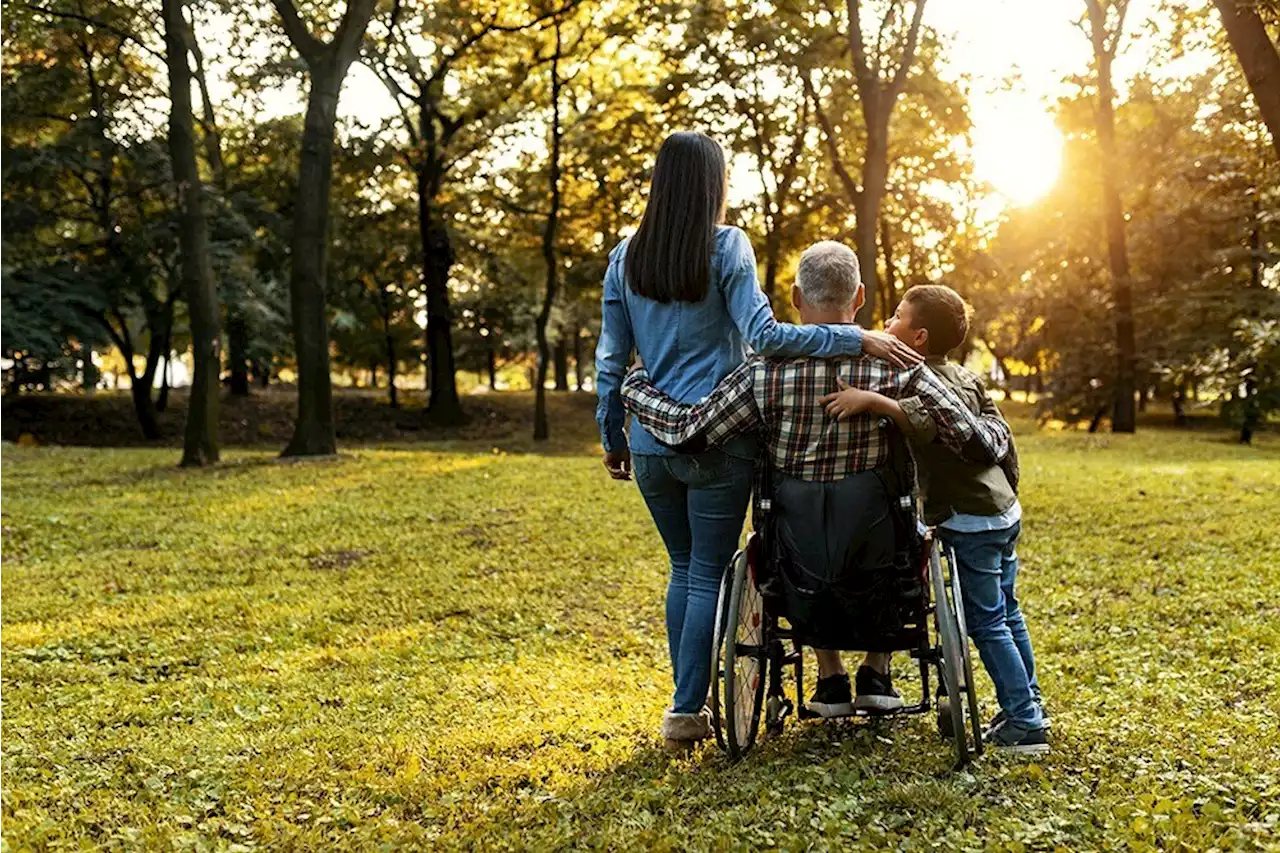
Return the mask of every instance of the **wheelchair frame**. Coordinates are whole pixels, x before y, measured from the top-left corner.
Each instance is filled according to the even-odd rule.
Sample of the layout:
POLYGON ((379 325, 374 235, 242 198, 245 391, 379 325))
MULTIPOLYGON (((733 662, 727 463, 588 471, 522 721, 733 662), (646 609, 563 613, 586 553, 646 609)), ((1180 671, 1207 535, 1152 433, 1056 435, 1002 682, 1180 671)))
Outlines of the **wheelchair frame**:
MULTIPOLYGON (((786 614, 777 612, 777 602, 764 595, 756 584, 758 562, 764 558, 761 535, 752 532, 746 548, 736 554, 722 582, 718 605, 710 708, 717 743, 733 761, 739 760, 756 744, 763 710, 766 737, 781 734, 786 718, 794 714, 801 719, 823 718, 806 708, 804 697, 804 645, 795 631, 779 624, 786 614), (794 669, 795 702, 786 696, 784 670, 794 669)), ((926 535, 919 596, 913 609, 923 620, 917 645, 902 649, 919 663, 921 701, 889 712, 854 711, 853 717, 876 717, 923 714, 936 707, 938 732, 953 742, 956 770, 983 753, 982 731, 954 552, 935 540, 931 532, 926 535), (937 675, 937 705, 930 701, 930 669, 937 675)))

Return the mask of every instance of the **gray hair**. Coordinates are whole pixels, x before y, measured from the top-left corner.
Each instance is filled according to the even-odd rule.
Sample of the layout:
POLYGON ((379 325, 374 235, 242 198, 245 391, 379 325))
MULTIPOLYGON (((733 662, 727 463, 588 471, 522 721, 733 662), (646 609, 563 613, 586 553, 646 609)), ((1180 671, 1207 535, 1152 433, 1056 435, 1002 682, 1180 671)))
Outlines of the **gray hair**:
POLYGON ((833 241, 821 241, 810 246, 802 255, 797 272, 797 283, 806 301, 815 308, 822 310, 839 310, 848 307, 854 300, 861 283, 858 259, 853 250, 843 244, 833 241))

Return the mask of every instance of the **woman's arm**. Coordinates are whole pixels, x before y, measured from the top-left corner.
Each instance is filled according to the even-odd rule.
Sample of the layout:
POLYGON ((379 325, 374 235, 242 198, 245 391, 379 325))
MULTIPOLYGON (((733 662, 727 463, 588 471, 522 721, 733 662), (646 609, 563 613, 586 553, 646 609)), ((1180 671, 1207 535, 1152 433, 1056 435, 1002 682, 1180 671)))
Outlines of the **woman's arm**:
POLYGON ((625 415, 620 390, 634 345, 634 337, 623 301, 622 284, 624 250, 617 252, 610 262, 603 286, 602 325, 596 352, 597 420, 606 457, 605 463, 615 477, 626 474, 623 458, 627 455, 628 447, 625 432, 625 415))
POLYGON ((776 321, 769 303, 758 283, 754 252, 744 232, 734 229, 726 241, 722 285, 728 312, 743 338, 755 353, 764 356, 792 356, 830 357, 844 355, 860 355, 862 351, 863 330, 855 326, 798 326, 776 321))

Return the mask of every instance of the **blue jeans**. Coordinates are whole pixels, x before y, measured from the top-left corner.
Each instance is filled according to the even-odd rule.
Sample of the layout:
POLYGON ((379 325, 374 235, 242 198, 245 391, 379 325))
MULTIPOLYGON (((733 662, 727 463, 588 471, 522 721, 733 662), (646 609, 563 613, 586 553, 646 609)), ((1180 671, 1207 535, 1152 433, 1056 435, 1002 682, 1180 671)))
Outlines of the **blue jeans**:
POLYGON ((712 640, 719 587, 724 572, 738 546, 752 486, 753 461, 731 456, 718 449, 699 454, 679 456, 636 455, 633 460, 634 475, 670 557, 670 572, 666 602, 666 625, 675 686, 673 712, 698 713, 704 706, 710 684, 713 657, 712 640))
POLYGON ((956 552, 967 629, 994 684, 998 701, 1008 720, 1026 728, 1039 728, 1041 724, 1040 697, 1031 642, 1014 590, 1018 569, 1016 545, 1021 529, 1020 522, 1004 530, 964 533, 938 528, 939 537, 956 552))

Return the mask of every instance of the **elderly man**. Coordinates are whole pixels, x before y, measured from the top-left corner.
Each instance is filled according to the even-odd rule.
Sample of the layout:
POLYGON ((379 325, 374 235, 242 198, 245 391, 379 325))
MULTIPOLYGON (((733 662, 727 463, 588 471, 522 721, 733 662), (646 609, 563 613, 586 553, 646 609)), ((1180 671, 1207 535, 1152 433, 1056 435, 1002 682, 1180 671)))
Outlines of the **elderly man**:
MULTIPOLYGON (((758 430, 762 443, 756 499, 757 519, 764 499, 771 499, 778 540, 798 574, 814 579, 835 578, 853 569, 870 573, 892 561, 897 542, 891 510, 897 500, 882 475, 889 462, 889 435, 879 424, 886 415, 918 436, 933 437, 972 461, 994 464, 1006 455, 1011 437, 1003 420, 973 415, 924 365, 904 369, 881 359, 859 356, 836 358, 751 359, 726 377, 710 395, 692 406, 676 402, 653 386, 642 367, 630 373, 623 387, 624 404, 657 440, 689 453, 758 430), (823 406, 838 384, 878 392, 866 411, 843 421, 829 417, 823 406)), ((804 324, 851 324, 865 297, 856 253, 840 243, 825 241, 811 246, 801 258, 791 298, 804 324)), ((891 682, 888 652, 868 653, 856 676, 856 700, 838 651, 818 651, 819 682, 808 708, 824 716, 845 716, 855 709, 888 712, 904 704, 891 682)), ((818 645, 833 612, 829 602, 816 601, 810 637, 818 645)))

